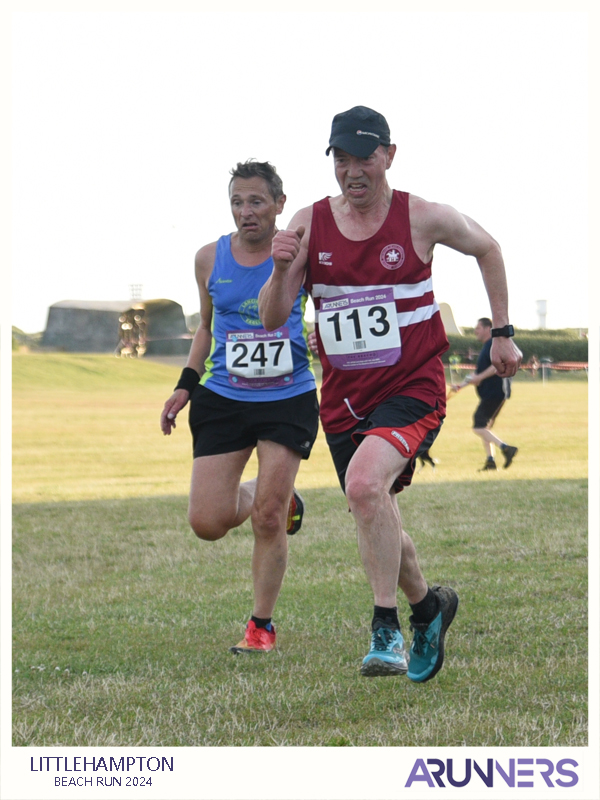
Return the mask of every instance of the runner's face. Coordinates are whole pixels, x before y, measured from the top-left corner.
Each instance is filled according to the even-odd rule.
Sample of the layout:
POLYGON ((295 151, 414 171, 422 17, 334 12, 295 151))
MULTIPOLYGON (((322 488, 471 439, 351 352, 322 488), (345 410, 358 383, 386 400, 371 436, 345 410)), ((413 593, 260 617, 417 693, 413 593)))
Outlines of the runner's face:
POLYGON ((281 214, 286 199, 284 194, 276 202, 270 193, 267 182, 263 178, 257 177, 247 179, 235 178, 230 189, 230 200, 231 208, 240 239, 253 244, 265 242, 274 236, 276 216, 281 214))
POLYGON ((341 189, 343 196, 353 205, 358 207, 367 206, 378 199, 387 184, 386 177, 386 171, 391 166, 396 150, 395 145, 390 145, 387 149, 382 146, 378 147, 369 157, 363 158, 351 155, 340 149, 334 147, 334 161, 336 178, 341 189))
POLYGON ((474 332, 478 341, 483 342, 487 341, 491 332, 491 329, 485 326, 480 322, 478 322, 474 330, 474 332))

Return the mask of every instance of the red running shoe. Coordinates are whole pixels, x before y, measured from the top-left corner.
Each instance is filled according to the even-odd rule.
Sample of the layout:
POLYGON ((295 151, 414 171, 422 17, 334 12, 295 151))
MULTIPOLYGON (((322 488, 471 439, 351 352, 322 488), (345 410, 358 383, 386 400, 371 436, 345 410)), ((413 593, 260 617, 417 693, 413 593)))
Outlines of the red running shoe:
POLYGON ((264 652, 269 652, 275 648, 276 640, 276 632, 273 625, 270 631, 265 628, 258 628, 251 619, 247 624, 244 637, 238 644, 230 648, 230 652, 237 654, 247 652, 253 653, 264 652))

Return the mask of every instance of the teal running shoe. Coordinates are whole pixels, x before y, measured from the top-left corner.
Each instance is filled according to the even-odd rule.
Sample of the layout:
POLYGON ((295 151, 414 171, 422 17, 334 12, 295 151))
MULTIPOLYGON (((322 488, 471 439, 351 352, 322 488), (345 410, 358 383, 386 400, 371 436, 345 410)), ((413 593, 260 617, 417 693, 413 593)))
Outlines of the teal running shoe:
POLYGON ((370 651, 363 660, 361 668, 361 675, 368 677, 402 675, 406 673, 408 669, 407 657, 403 638, 400 630, 384 627, 380 627, 372 632, 370 651))
POLYGON ((410 650, 408 676, 412 682, 425 682, 433 678, 441 670, 444 659, 444 641, 447 630, 455 616, 459 601, 458 595, 452 588, 435 585, 431 587, 438 600, 439 612, 430 624, 414 622, 414 617, 410 616, 411 630, 415 633, 410 650))

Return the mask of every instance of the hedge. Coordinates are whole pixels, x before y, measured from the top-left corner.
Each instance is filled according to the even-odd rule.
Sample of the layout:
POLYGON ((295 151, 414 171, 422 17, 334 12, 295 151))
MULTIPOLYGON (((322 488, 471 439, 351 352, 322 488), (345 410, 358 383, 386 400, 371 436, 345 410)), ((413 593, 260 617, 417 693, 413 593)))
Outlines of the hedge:
MULTIPOLYGON (((548 358, 556 362, 588 362, 588 339, 579 337, 578 331, 566 330, 537 330, 515 329, 515 342, 523 353, 523 363, 527 362, 533 355, 539 359, 548 358)), ((452 334, 447 335, 451 347, 442 357, 443 362, 448 364, 450 356, 459 356, 464 363, 472 363, 476 361, 481 346, 471 329, 466 329, 463 336, 452 334)))

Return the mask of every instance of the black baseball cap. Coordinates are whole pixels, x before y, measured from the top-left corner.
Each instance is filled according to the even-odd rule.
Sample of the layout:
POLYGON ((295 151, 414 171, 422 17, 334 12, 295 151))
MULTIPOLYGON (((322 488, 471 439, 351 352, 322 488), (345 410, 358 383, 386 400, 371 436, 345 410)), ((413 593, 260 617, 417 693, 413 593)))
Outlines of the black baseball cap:
POLYGON ((327 156, 333 147, 337 147, 352 155, 363 158, 371 155, 380 144, 390 145, 390 131, 386 119, 379 113, 367 107, 357 106, 349 110, 336 115, 333 119, 329 146, 326 151, 327 156))

